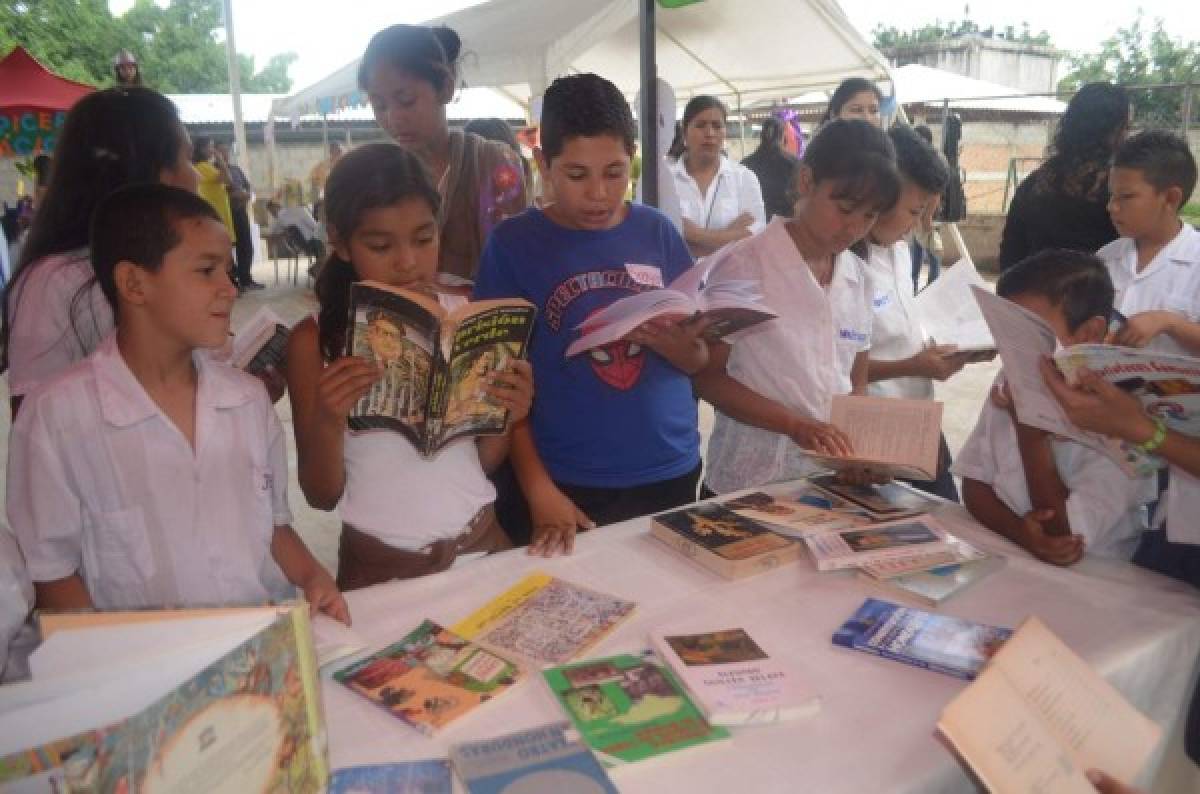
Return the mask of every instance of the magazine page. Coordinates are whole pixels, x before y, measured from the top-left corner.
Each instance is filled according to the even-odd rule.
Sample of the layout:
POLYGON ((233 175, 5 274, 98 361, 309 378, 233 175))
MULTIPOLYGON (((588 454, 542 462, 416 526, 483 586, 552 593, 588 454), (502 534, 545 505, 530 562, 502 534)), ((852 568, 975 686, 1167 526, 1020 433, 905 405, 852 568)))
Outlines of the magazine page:
POLYGON ((951 267, 944 269, 940 277, 916 295, 915 303, 925 334, 936 344, 953 344, 961 351, 990 351, 996 349, 996 343, 979 307, 972 296, 971 287, 986 288, 985 283, 969 257, 964 257, 951 267))

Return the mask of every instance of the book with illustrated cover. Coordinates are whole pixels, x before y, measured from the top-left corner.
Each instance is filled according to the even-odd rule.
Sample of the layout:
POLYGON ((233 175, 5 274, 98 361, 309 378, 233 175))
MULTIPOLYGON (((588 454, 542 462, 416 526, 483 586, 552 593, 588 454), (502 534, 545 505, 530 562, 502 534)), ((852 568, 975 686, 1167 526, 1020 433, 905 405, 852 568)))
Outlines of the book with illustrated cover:
POLYGON ((825 475, 812 478, 811 482, 827 492, 855 503, 865 510, 878 520, 885 520, 917 515, 931 511, 941 505, 941 501, 913 489, 897 483, 888 483, 876 485, 851 485, 840 483, 834 475, 825 475))
POLYGON ((567 347, 566 356, 570 357, 598 347, 602 347, 626 336, 643 323, 657 319, 682 321, 703 319, 710 323, 705 333, 706 338, 715 340, 774 318, 776 313, 764 305, 756 284, 752 281, 722 279, 719 270, 723 254, 719 252, 705 258, 664 287, 660 269, 653 266, 628 264, 624 267, 632 280, 650 289, 621 298, 588 317, 577 329, 582 335, 567 347))
POLYGON ((605 769, 585 744, 567 736, 568 723, 563 722, 539 727, 489 739, 461 743, 451 748, 450 759, 456 773, 470 794, 566 794, 573 792, 592 794, 618 794, 605 769))
POLYGON ((978 560, 950 564, 890 577, 874 577, 864 569, 857 574, 860 579, 892 596, 910 599, 924 606, 936 607, 948 598, 961 592, 989 576, 1004 565, 1005 558, 989 555, 978 560))
POLYGON ((672 670, 711 724, 729 726, 776 722, 806 717, 819 711, 821 701, 802 681, 797 669, 779 656, 769 656, 743 628, 734 628, 700 633, 682 634, 672 632, 652 635, 657 654, 672 670))
POLYGON ((872 522, 871 516, 857 506, 841 498, 822 491, 807 482, 786 488, 777 488, 746 494, 720 503, 741 516, 768 526, 773 531, 798 539, 815 532, 866 525, 872 522))
POLYGON ((453 627, 458 634, 535 669, 548 665, 562 664, 576 658, 599 642, 632 614, 636 607, 634 602, 583 587, 540 572, 530 574, 453 627))
POLYGON ((1010 629, 986 625, 960 618, 932 613, 870 598, 833 634, 833 644, 968 680, 975 677, 986 662, 1013 633, 1010 629))
POLYGON ((722 505, 714 503, 702 503, 690 507, 654 516, 651 520, 651 535, 713 573, 729 579, 740 578, 765 572, 799 560, 801 548, 796 541, 777 534, 765 525, 742 516, 722 505))
MULTIPOLYGON (((861 571, 872 579, 884 580, 961 564, 987 561, 991 564, 998 566, 1003 564, 1005 558, 979 549, 961 538, 947 532, 945 538, 946 548, 922 552, 915 552, 911 555, 880 560, 860 566, 861 571)), ((939 519, 939 527, 943 525, 939 519)))
POLYGON ((805 449, 806 456, 822 467, 836 471, 848 469, 864 469, 891 477, 930 482, 937 477, 943 405, 937 401, 845 395, 835 395, 832 400, 830 422, 847 436, 855 453, 849 456, 826 455, 805 449))
POLYGON ((1027 618, 987 665, 981 674, 945 707, 936 726, 987 789, 994 792, 1044 792, 1048 794, 1095 794, 1096 789, 1085 777, 1086 770, 1097 767, 1124 784, 1132 784, 1161 741, 1162 729, 1139 711, 1035 617, 1027 618))
POLYGON ((675 751, 726 738, 730 735, 725 728, 710 725, 671 672, 650 653, 617 655, 544 670, 542 674, 551 691, 585 742, 607 768, 642 761, 675 751))
POLYGON ((427 619, 402 640, 335 673, 335 679, 423 733, 430 736, 451 722, 508 691, 522 674, 516 664, 489 651, 427 619))
POLYGON ((821 532, 804 536, 803 541, 808 548, 817 570, 826 571, 860 567, 867 564, 889 559, 903 558, 932 551, 941 551, 947 548, 947 532, 929 516, 916 516, 867 526, 821 532))
POLYGON ((452 794, 452 779, 449 763, 445 760, 429 760, 389 763, 349 767, 333 771, 327 794, 452 794))
POLYGON ((250 374, 258 376, 272 369, 281 373, 285 370, 286 350, 291 328, 273 311, 264 305, 233 336, 229 364, 250 374))
POLYGON ((508 369, 512 361, 524 358, 536 311, 529 302, 518 299, 470 302, 448 311, 430 294, 368 281, 352 285, 345 353, 374 362, 384 373, 352 409, 348 422, 352 431, 387 429, 403 434, 427 457, 459 437, 502 434, 507 429, 508 412, 490 399, 485 391, 492 374, 508 369))
POLYGON ((280 606, 195 610, 73 613, 58 623, 51 614, 42 616, 44 641, 31 658, 32 681, 0 686, 0 790, 33 792, 96 791, 290 791, 298 794, 324 791, 328 775, 326 741, 318 675, 308 623, 309 606, 302 602, 280 606))

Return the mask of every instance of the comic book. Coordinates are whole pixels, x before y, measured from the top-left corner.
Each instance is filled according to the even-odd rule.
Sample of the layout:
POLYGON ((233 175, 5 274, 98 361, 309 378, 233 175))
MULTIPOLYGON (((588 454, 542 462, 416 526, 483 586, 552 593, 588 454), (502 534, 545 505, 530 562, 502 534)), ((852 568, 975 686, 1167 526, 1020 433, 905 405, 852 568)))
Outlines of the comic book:
POLYGON ((401 640, 335 673, 333 678, 423 733, 432 735, 454 720, 503 694, 519 680, 521 674, 516 664, 488 651, 429 620, 425 621, 401 640))
POLYGON ((374 362, 382 371, 382 377, 353 407, 348 420, 351 431, 386 429, 400 432, 427 458, 455 439, 465 436, 502 434, 507 428, 508 412, 490 399, 485 390, 492 373, 505 371, 512 361, 524 358, 536 312, 532 304, 520 299, 469 302, 447 311, 434 296, 416 291, 369 281, 353 284, 344 352, 374 362))
POLYGON ((540 572, 530 574, 472 614, 452 627, 453 632, 525 664, 531 669, 539 669, 546 665, 562 664, 577 657, 597 643, 632 614, 636 606, 634 602, 589 589, 540 572))

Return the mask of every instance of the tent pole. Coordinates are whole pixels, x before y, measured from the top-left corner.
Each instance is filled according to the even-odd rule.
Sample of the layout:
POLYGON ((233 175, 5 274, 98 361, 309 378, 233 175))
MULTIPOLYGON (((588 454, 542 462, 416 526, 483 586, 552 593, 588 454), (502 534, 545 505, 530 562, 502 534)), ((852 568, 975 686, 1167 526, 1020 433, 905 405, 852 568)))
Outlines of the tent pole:
POLYGON ((237 58, 232 10, 232 0, 223 0, 223 9, 229 82, 233 108, 235 138, 237 145, 237 163, 246 175, 250 173, 247 141, 242 111, 240 81, 240 72, 237 58))
POLYGON ((641 98, 640 109, 642 203, 655 207, 659 206, 658 187, 658 174, 659 166, 657 132, 657 107, 655 19, 655 0, 639 0, 641 98))

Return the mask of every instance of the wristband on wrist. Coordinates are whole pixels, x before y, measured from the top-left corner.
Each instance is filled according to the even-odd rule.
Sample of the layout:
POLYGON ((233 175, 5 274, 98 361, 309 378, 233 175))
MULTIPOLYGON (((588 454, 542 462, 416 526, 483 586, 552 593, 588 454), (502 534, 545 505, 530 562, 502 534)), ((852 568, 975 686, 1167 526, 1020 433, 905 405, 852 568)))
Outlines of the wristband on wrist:
POLYGON ((1138 450, 1145 454, 1153 454, 1164 442, 1167 435, 1167 428, 1165 422, 1161 419, 1156 417, 1151 419, 1154 425, 1154 431, 1151 437, 1142 443, 1135 445, 1138 450))

